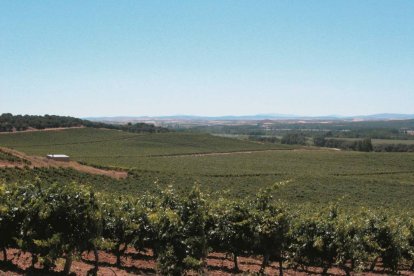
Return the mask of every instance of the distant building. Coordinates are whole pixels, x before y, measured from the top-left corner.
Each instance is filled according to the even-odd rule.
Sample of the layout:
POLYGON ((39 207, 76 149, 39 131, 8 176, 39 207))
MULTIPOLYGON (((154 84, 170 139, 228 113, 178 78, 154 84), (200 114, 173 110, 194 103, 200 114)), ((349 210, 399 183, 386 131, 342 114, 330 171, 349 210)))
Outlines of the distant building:
POLYGON ((70 160, 69 156, 62 154, 49 154, 46 156, 49 160, 50 159, 57 161, 63 161, 68 162, 70 160))

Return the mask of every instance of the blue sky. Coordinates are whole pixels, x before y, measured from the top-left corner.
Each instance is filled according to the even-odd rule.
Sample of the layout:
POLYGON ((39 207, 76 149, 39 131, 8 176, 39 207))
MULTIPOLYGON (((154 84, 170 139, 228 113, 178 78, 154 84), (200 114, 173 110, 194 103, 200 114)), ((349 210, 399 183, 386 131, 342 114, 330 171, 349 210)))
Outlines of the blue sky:
POLYGON ((26 1, 4 0, 0 2, 0 113, 7 112, 22 114, 54 114, 80 116, 151 115, 191 114, 196 115, 211 115, 277 113, 306 115, 394 113, 414 113, 414 1, 390 0, 346 0, 226 1, 134 1, 26 1))

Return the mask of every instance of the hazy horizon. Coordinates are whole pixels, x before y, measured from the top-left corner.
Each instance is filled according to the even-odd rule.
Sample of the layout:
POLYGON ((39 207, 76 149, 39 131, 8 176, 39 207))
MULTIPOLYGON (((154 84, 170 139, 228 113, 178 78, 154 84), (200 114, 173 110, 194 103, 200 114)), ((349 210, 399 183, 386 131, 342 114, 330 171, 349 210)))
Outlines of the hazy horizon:
POLYGON ((291 114, 303 116, 355 116, 388 113, 413 114, 414 90, 414 2, 406 0, 386 1, 294 1, 192 1, 175 3, 159 1, 74 1, 66 2, 48 1, 34 2, 0 1, 0 113, 27 114, 55 114, 79 117, 134 116, 170 116, 176 114, 203 116, 215 116, 267 114, 291 114))
POLYGON ((267 117, 271 118, 273 117, 278 118, 276 117, 284 118, 282 117, 291 118, 322 118, 326 117, 339 118, 354 118, 363 117, 378 116, 382 116, 389 118, 397 118, 400 116, 405 117, 403 116, 414 117, 414 113, 381 113, 359 114, 325 114, 327 115, 314 114, 306 115, 302 114, 268 113, 258 113, 236 114, 215 114, 211 115, 189 114, 172 114, 150 115, 134 114, 130 115, 126 114, 117 114, 108 116, 106 115, 80 116, 73 115, 69 114, 57 113, 17 113, 0 111, 0 115, 3 113, 11 113, 14 115, 33 115, 38 116, 51 115, 68 116, 81 118, 85 119, 94 118, 142 118, 149 117, 147 118, 180 117, 188 117, 213 118, 236 117, 267 117))
MULTIPOLYGON (((83 116, 83 118, 103 118, 108 117, 106 118, 117 117, 138 117, 136 118, 145 117, 151 117, 155 118, 160 117, 178 117, 182 116, 197 117, 204 117, 208 118, 209 117, 213 118, 218 117, 233 117, 231 116, 237 117, 260 116, 267 116, 272 117, 270 116, 293 117, 360 117, 364 116, 387 115, 402 115, 402 116, 406 115, 410 115, 414 116, 414 113, 386 113, 364 114, 351 114, 345 115, 337 114, 317 115, 319 114, 314 115, 292 114, 268 113, 258 113, 256 114, 237 114, 239 115, 231 114, 208 115, 190 114, 177 114, 155 115, 126 115, 102 116, 83 116)), ((35 114, 38 115, 45 115, 43 114, 35 114)))

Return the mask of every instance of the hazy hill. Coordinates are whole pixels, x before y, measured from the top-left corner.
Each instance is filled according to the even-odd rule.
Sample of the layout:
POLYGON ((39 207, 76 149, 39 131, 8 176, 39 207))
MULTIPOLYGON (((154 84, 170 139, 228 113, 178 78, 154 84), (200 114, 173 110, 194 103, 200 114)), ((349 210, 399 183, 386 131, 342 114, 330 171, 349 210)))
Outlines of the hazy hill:
POLYGON ((120 123, 139 121, 168 121, 172 120, 185 121, 231 121, 250 120, 254 121, 261 120, 351 120, 349 121, 358 120, 364 120, 368 121, 373 120, 397 120, 414 119, 414 114, 402 114, 384 113, 382 114, 348 116, 333 115, 321 116, 307 116, 287 114, 266 114, 246 115, 236 116, 238 115, 218 116, 205 116, 183 115, 161 116, 125 116, 103 117, 89 117, 83 118, 92 121, 120 123))

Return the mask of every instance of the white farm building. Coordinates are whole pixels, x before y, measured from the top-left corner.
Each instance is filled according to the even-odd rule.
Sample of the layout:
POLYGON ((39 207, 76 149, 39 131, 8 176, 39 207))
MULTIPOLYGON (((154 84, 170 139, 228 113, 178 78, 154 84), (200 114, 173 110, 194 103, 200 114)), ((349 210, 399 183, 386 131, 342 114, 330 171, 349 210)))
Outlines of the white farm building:
POLYGON ((68 162, 70 159, 68 155, 60 154, 49 154, 46 156, 49 160, 50 159, 57 161, 64 161, 68 162))

